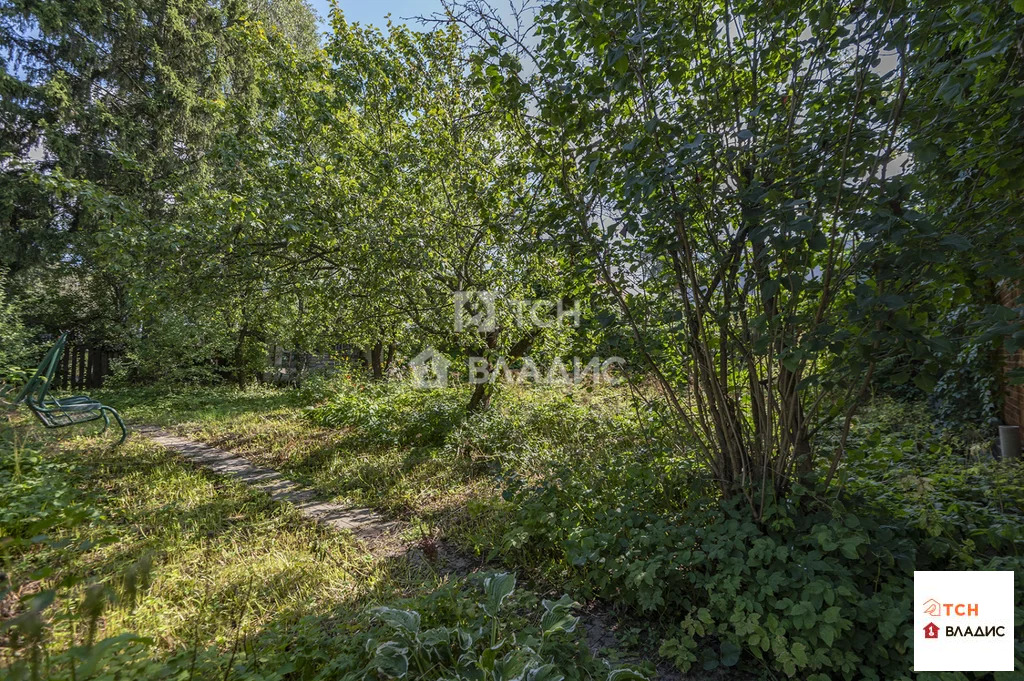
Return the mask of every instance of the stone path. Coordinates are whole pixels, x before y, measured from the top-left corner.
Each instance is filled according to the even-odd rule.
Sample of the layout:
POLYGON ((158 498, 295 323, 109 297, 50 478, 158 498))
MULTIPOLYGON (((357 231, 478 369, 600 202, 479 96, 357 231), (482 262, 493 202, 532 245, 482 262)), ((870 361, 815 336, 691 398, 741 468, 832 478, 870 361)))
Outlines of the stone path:
MULTIPOLYGON (((372 540, 394 533, 404 525, 400 522, 387 520, 370 509, 342 505, 318 500, 314 491, 286 478, 275 470, 256 466, 247 460, 228 451, 171 434, 155 426, 133 426, 134 431, 195 463, 220 474, 230 476, 264 491, 274 500, 291 504, 304 516, 338 530, 349 531, 362 540, 372 540)), ((603 649, 616 647, 616 637, 601 613, 592 609, 583 619, 587 643, 593 653, 597 654, 603 649)), ((440 565, 442 573, 465 575, 480 566, 442 544, 435 551, 435 559, 440 565)), ((659 676, 664 679, 679 679, 678 675, 670 672, 659 676)))
POLYGON ((134 426, 134 430, 151 440, 217 473, 233 477, 265 492, 274 500, 291 504, 304 516, 334 529, 348 531, 361 539, 372 539, 399 529, 400 523, 387 520, 370 509, 349 506, 318 500, 315 492, 283 476, 272 469, 257 467, 244 458, 224 450, 174 435, 153 426, 134 426))

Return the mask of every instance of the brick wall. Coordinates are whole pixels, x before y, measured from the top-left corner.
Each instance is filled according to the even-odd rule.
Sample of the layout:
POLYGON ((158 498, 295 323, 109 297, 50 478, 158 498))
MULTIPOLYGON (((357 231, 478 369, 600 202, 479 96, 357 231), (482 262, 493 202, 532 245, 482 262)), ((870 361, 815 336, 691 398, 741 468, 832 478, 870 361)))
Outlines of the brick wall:
MULTIPOLYGON (((1024 385, 1011 385, 1004 381, 1004 397, 1003 420, 1008 425, 1024 426, 1024 385)), ((1011 307, 1016 306, 1016 298, 1021 292, 1019 287, 1002 287, 999 295, 1001 304, 1011 307)), ((1006 370, 1024 366, 1024 351, 1018 351, 1013 354, 1005 353, 1004 358, 1004 366, 1006 370)))

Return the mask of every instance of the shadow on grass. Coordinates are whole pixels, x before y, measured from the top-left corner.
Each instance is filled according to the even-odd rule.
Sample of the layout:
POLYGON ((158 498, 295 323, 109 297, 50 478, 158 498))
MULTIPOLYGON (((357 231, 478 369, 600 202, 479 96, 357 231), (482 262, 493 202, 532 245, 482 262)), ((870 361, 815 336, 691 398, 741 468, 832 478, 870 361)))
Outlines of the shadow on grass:
POLYGON ((162 388, 130 388, 96 391, 96 396, 118 409, 126 419, 132 422, 156 425, 170 425, 187 421, 214 422, 246 415, 269 412, 289 407, 303 406, 304 402, 296 391, 261 387, 250 390, 241 390, 225 387, 211 388, 184 388, 177 390, 162 388))
MULTIPOLYGON (((158 645, 146 652, 153 660, 162 660, 207 647, 194 669, 198 678, 228 678, 233 665, 291 665, 318 672, 352 651, 371 628, 366 608, 416 594, 426 594, 451 581, 440 567, 414 554, 370 559, 345 537, 300 520, 289 510, 236 483, 198 472, 157 446, 139 439, 115 450, 95 438, 53 438, 77 464, 75 481, 104 508, 104 523, 85 532, 110 533, 115 540, 66 559, 57 569, 85 580, 106 582, 117 596, 123 575, 146 554, 154 556, 153 576, 134 607, 115 599, 107 606, 101 637, 134 630, 157 639, 158 645), (235 653, 240 635, 242 653, 235 653)), ((469 459, 435 447, 385 447, 366 453, 366 440, 350 432, 326 443, 315 440, 317 429, 310 429, 304 457, 289 457, 292 467, 377 499, 406 498, 429 481, 435 494, 446 494, 460 483, 480 477, 483 471, 469 459)), ((460 613, 455 592, 420 598, 425 607, 460 613)), ((233 414, 261 403, 262 397, 240 406, 232 397, 233 414)), ((65 612, 73 610, 75 593, 63 597, 65 612)))
MULTIPOLYGON (((87 502, 103 512, 94 522, 61 528, 62 550, 46 555, 46 565, 32 565, 32 553, 13 557, 25 566, 20 575, 43 567, 60 592, 54 608, 71 616, 87 584, 104 584, 110 599, 103 616, 102 636, 135 630, 157 639, 166 650, 197 641, 221 645, 239 626, 244 601, 248 613, 244 617, 250 636, 268 626, 289 626, 304 617, 357 618, 369 603, 418 587, 431 576, 403 563, 372 564, 364 548, 346 534, 335 532, 301 518, 293 508, 273 502, 259 492, 194 469, 156 446, 141 441, 113 451, 95 438, 51 439, 52 450, 45 454, 75 463, 61 472, 87 502), (125 575, 147 557, 153 563, 141 600, 133 607, 124 593, 125 575)), ((67 641, 66 631, 54 641, 67 641)))

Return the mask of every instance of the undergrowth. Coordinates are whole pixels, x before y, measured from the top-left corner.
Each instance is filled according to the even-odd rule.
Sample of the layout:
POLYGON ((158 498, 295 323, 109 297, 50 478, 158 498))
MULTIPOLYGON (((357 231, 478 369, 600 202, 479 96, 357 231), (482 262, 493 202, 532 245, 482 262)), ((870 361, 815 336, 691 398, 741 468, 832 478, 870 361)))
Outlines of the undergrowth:
MULTIPOLYGON (((762 678, 829 679, 910 679, 913 570, 1015 570, 1019 604, 1022 591, 1024 480, 1020 465, 1003 464, 951 431, 933 426, 926 405, 877 399, 854 422, 838 483, 825 490, 811 477, 754 523, 744 506, 720 500, 712 483, 685 453, 668 448, 657 410, 635 410, 625 394, 607 389, 590 392, 535 388, 499 390, 491 411, 467 415, 465 389, 418 391, 397 383, 338 382, 303 391, 252 391, 233 397, 227 391, 163 398, 163 418, 181 432, 240 452, 315 486, 326 495, 375 507, 416 526, 582 601, 600 600, 612 606, 624 624, 622 631, 644 631, 637 648, 655 651, 683 671, 731 670, 762 678)), ((950 673, 918 676, 953 681, 986 676, 950 673)), ((360 632, 375 626, 361 610, 360 632)))
MULTIPOLYGON (((927 427, 922 407, 882 401, 873 405, 856 426, 841 486, 823 490, 813 481, 795 487, 784 501, 773 503, 759 522, 754 522, 744 503, 718 500, 709 481, 685 459, 644 460, 628 456, 611 457, 602 467, 567 465, 539 482, 514 477, 504 492, 516 512, 503 546, 521 562, 547 566, 547 573, 586 597, 602 597, 661 628, 660 654, 682 669, 735 667, 813 681, 911 678, 914 570, 1016 570, 1017 603, 1024 592, 1024 472, 1019 464, 1005 464, 974 455, 961 443, 927 427)), ((950 673, 930 678, 957 679, 984 677, 950 673)), ((1018 641, 1018 669, 1024 652, 1018 641)))
MULTIPOLYGON (((512 575, 499 579, 509 587, 494 608, 482 575, 454 579, 439 575, 431 566, 399 557, 376 559, 348 538, 301 519, 295 512, 238 483, 214 477, 178 461, 161 448, 137 437, 115 450, 102 438, 80 435, 60 437, 39 434, 32 424, 17 418, 3 426, 0 442, 0 496, 6 501, 0 518, 3 581, 0 585, 0 666, 10 679, 338 679, 393 678, 400 660, 427 667, 409 671, 417 678, 511 679, 516 668, 536 679, 605 679, 611 670, 583 648, 569 598, 544 601, 528 590, 511 591, 512 575), (422 630, 401 629, 387 613, 401 613, 422 623, 422 630)), ((613 678, 643 678, 619 669, 613 678)))

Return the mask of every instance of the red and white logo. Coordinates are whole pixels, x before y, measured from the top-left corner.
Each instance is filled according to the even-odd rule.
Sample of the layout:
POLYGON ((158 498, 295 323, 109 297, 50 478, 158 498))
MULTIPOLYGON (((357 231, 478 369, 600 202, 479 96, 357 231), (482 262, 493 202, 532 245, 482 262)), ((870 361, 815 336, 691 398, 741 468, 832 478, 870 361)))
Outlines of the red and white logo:
POLYGON ((914 575, 914 672, 932 671, 937 672, 973 671, 986 672, 1014 671, 1014 571, 916 571, 914 575), (941 645, 931 642, 942 639, 941 645))

